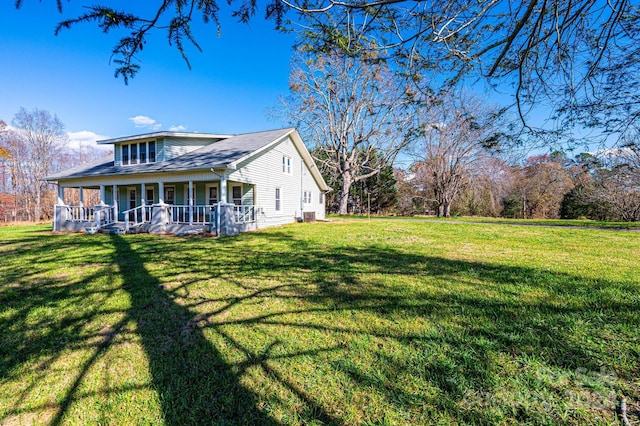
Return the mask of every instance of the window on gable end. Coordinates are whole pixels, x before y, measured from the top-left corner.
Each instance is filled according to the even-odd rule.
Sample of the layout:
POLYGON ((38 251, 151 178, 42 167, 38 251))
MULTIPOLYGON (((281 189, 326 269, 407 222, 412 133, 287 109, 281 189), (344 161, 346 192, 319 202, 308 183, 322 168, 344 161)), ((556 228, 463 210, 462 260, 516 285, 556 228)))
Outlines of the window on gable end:
POLYGON ((291 157, 289 157, 285 155, 285 156, 282 157, 282 172, 285 174, 292 174, 291 169, 291 157))

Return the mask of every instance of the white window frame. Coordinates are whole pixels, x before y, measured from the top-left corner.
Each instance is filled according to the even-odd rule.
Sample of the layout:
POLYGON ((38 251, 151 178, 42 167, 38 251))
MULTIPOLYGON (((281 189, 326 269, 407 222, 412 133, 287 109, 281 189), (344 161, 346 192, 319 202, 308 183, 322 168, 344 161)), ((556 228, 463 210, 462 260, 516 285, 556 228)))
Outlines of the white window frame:
POLYGON ((120 155, 121 164, 126 166, 131 165, 143 164, 148 163, 155 163, 158 155, 157 151, 158 143, 154 140, 135 143, 131 143, 121 144, 120 155), (141 144, 145 144, 144 150, 145 158, 145 162, 141 162, 141 144), (152 142, 154 145, 154 157, 152 162, 150 155, 150 150, 149 146, 152 142), (123 154, 126 148, 127 152, 127 160, 125 163, 123 154), (134 161, 132 155, 135 149, 136 158, 134 161))
POLYGON ((175 204, 176 198, 175 200, 176 194, 176 189, 174 185, 166 185, 164 188, 164 202, 167 204, 175 204), (173 192, 173 202, 171 203, 169 203, 169 199, 168 194, 169 190, 172 190, 173 192))
POLYGON ((148 142, 141 142, 137 145, 139 145, 138 154, 138 162, 139 164, 143 164, 148 163, 148 150, 147 145, 148 147, 148 142), (142 147, 143 143, 144 145, 144 150, 142 147), (144 155, 144 161, 142 161, 143 159, 143 153, 144 155))
POLYGON ((322 205, 324 202, 324 194, 321 190, 319 193, 319 199, 318 197, 319 203, 319 205, 322 205))
POLYGON ((292 166, 292 160, 290 156, 284 155, 283 154, 282 161, 282 170, 283 174, 290 175, 292 174, 292 169, 291 164, 292 166))
POLYGON ((147 162, 150 163, 155 163, 157 158, 158 153, 157 152, 158 144, 156 140, 152 140, 147 142, 147 162), (150 154, 151 153, 150 146, 150 145, 152 142, 154 145, 154 157, 152 162, 150 154))
POLYGON ((129 164, 131 165, 135 165, 139 164, 139 155, 138 143, 133 143, 131 144, 130 145, 130 150, 129 157, 130 159, 129 164), (135 160, 134 162, 133 155, 135 149, 135 160))
POLYGON ((276 187, 275 190, 275 211, 277 212, 281 212, 282 210, 282 191, 280 187, 276 187))
POLYGON ((130 150, 129 148, 130 144, 122 144, 120 149, 121 163, 123 165, 129 165, 130 163, 130 150), (124 157, 125 149, 127 153, 126 158, 126 163, 125 160, 125 155, 124 157))
POLYGON ((220 200, 220 193, 218 184, 207 184, 206 187, 206 201, 207 205, 212 205, 216 204, 221 201, 220 200), (211 193, 211 188, 215 188, 216 190, 216 201, 215 203, 211 203, 212 198, 210 197, 211 193))
POLYGON ((231 194, 232 204, 237 205, 243 205, 243 189, 242 184, 233 184, 235 185, 231 185, 231 194), (240 197, 234 197, 234 189, 239 187, 240 191, 240 197), (240 204, 236 204, 236 200, 238 200, 240 204))
POLYGON ((311 203, 311 199, 312 195, 311 191, 304 190, 303 193, 303 204, 308 205, 312 204, 311 203))

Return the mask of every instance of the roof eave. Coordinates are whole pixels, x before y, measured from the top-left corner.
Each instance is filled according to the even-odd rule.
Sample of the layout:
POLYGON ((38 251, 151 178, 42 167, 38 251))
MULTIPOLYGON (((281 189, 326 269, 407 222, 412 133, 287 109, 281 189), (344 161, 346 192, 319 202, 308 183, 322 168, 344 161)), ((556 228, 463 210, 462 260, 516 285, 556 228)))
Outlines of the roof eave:
POLYGON ((122 173, 121 171, 117 173, 91 174, 81 175, 64 176, 49 178, 44 179, 50 182, 64 180, 69 180, 93 178, 128 176, 144 174, 146 175, 150 174, 167 173, 176 173, 194 171, 209 171, 213 169, 218 170, 235 170, 235 167, 225 164, 220 165, 216 165, 197 167, 196 168, 192 167, 177 168, 168 170, 161 170, 137 171, 129 173, 122 173))
POLYGON ((190 132, 178 132, 162 131, 160 132, 155 132, 137 135, 113 138, 97 141, 97 144, 104 145, 114 144, 124 142, 135 141, 166 137, 182 137, 196 139, 226 139, 235 135, 221 134, 198 133, 190 132))

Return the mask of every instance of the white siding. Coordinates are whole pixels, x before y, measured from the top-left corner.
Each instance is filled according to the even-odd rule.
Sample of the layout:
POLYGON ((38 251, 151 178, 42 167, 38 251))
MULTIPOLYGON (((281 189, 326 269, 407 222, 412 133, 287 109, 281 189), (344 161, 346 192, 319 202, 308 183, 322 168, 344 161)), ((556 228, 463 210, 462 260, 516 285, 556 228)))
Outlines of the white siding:
POLYGON ((165 161, 165 151, 164 146, 165 148, 165 141, 163 137, 162 139, 158 139, 156 142, 156 162, 160 162, 165 161))
POLYGON ((290 223, 302 216, 302 199, 304 190, 312 192, 311 204, 305 206, 304 211, 315 211, 318 219, 324 219, 324 205, 318 206, 319 188, 290 138, 287 138, 266 151, 251 159, 238 165, 238 169, 229 175, 229 180, 256 183, 256 205, 262 209, 262 213, 258 217, 258 226, 262 227, 279 224, 290 223), (282 159, 283 155, 291 158, 291 174, 282 173, 282 159), (275 191, 277 187, 281 188, 281 211, 277 212, 275 208, 275 191))
POLYGON ((321 191, 311 173, 305 164, 302 171, 302 191, 311 191, 310 203, 306 204, 302 204, 303 212, 314 212, 317 219, 325 219, 325 210, 324 203, 319 204, 319 195, 321 191))

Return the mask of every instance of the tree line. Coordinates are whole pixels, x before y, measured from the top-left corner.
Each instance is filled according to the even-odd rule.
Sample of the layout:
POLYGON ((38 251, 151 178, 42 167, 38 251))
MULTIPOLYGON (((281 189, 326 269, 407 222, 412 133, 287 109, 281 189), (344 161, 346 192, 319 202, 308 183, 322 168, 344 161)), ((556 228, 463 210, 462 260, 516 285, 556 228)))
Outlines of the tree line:
MULTIPOLYGON (((519 163, 509 163, 498 156, 485 156, 459 175, 460 182, 448 210, 450 215, 531 219, 583 219, 621 221, 640 221, 640 154, 634 150, 625 148, 595 153, 582 153, 571 158, 560 152, 531 156, 519 163)), ((446 216, 439 193, 442 189, 422 161, 413 163, 407 170, 388 165, 383 167, 378 175, 371 177, 352 187, 348 197, 348 214, 364 215, 369 214, 410 216, 417 215, 435 215, 446 216)), ((327 195, 327 210, 332 213, 339 213, 338 195, 334 192, 327 195)), ((330 185, 335 177, 325 168, 323 172, 330 185)))
POLYGON ((73 148, 69 146, 69 139, 62 121, 54 114, 38 108, 31 110, 20 108, 9 125, 0 119, 0 222, 19 221, 37 222, 52 219, 53 207, 56 202, 57 193, 54 186, 44 181, 45 177, 62 169, 87 162, 105 154, 92 147, 73 148))
MULTIPOLYGON (((530 157, 523 161, 510 155, 512 148, 527 146, 514 129, 513 120, 505 110, 467 91, 420 92, 401 78, 373 54, 366 61, 336 52, 324 54, 302 51, 294 60, 290 80, 290 94, 282 99, 274 114, 298 127, 331 190, 326 196, 328 212, 342 214, 357 213, 413 215, 417 214, 495 216, 522 218, 587 218, 605 220, 640 220, 640 150, 635 133, 629 136, 622 147, 581 154, 571 159, 560 151, 530 157), (406 169, 397 168, 396 161, 399 156, 410 163, 406 169)), ((102 154, 91 148, 70 150, 64 126, 56 116, 39 109, 28 111, 22 108, 9 126, 3 122, 0 127, 0 212, 5 220, 47 221, 51 216, 56 194, 44 177, 62 168, 92 160, 102 154)))
MULTIPOLYGON (((597 220, 640 221, 640 157, 636 151, 627 148, 600 152, 600 154, 582 153, 570 159, 565 154, 557 152, 550 154, 532 156, 518 164, 510 164, 497 157, 486 157, 465 172, 463 188, 451 205, 452 215, 521 218, 527 219, 540 218, 590 219, 597 220)), ((395 169, 395 178, 397 193, 397 204, 386 211, 403 215, 424 214, 437 214, 438 202, 433 187, 413 165, 411 172, 395 169)))

